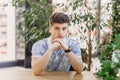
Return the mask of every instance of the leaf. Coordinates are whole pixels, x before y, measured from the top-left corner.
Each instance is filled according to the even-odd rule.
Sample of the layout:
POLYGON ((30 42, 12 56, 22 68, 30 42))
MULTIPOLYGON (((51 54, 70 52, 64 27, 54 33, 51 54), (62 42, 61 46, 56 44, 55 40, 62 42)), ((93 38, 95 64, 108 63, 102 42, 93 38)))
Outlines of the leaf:
POLYGON ((120 34, 119 34, 115 36, 114 43, 116 45, 115 49, 120 49, 120 34))
POLYGON ((93 29, 97 27, 97 26, 96 22, 95 24, 94 22, 92 25, 92 30, 95 30, 93 29))
POLYGON ((115 57, 118 61, 119 63, 120 61, 120 51, 113 54, 115 54, 115 57))

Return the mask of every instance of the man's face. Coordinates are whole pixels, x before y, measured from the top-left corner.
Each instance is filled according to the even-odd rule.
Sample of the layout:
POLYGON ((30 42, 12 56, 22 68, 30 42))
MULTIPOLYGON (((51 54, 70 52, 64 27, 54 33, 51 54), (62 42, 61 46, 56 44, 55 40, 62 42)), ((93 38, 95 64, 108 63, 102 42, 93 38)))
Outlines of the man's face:
POLYGON ((67 36, 68 28, 68 23, 53 23, 53 24, 49 29, 50 34, 51 32, 52 39, 60 38, 62 38, 60 39, 65 38, 66 34, 67 36))

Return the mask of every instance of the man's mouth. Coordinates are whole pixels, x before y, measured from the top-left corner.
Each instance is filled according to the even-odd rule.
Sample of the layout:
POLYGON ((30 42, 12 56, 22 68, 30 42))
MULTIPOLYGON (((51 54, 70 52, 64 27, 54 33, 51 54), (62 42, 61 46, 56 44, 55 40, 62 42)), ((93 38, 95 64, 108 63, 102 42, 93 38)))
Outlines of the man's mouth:
POLYGON ((59 36, 56 38, 64 38, 64 36, 59 36))

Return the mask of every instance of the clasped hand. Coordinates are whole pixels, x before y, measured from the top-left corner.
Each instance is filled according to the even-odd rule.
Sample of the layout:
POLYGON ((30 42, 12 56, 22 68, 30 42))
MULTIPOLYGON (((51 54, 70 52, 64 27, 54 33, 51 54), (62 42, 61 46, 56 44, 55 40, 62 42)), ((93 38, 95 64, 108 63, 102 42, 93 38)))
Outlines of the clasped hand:
POLYGON ((52 41, 52 45, 51 48, 52 46, 54 50, 57 49, 62 49, 67 50, 68 48, 68 46, 65 40, 66 39, 63 39, 57 38, 52 41))

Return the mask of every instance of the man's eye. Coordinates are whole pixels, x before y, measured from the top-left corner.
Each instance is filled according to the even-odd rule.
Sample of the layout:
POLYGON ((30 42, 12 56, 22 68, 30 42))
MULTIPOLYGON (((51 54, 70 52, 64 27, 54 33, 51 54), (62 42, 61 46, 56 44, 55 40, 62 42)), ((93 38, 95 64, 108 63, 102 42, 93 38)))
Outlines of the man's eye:
POLYGON ((59 28, 57 27, 55 27, 55 30, 59 30, 59 28))
POLYGON ((66 30, 66 28, 63 28, 63 30, 66 30))

